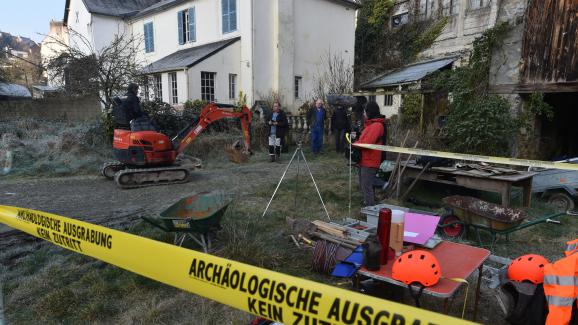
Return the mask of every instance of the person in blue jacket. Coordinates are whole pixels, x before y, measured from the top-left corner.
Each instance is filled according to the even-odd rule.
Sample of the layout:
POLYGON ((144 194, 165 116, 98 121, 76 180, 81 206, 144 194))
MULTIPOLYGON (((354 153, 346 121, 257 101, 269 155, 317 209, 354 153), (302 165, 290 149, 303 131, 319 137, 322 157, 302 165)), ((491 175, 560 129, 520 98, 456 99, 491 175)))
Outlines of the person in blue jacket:
POLYGON ((314 107, 309 110, 307 116, 308 125, 310 126, 311 130, 311 149, 314 154, 320 153, 323 145, 323 138, 324 130, 326 115, 326 111, 323 106, 323 102, 321 99, 317 99, 314 107))

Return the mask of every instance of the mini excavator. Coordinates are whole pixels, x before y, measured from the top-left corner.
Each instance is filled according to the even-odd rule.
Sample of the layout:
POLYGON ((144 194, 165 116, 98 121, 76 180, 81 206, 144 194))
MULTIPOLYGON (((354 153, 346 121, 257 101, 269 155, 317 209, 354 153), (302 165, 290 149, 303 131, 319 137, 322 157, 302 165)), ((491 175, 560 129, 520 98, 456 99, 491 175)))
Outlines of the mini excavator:
POLYGON ((240 107, 222 104, 211 103, 203 108, 198 118, 171 140, 167 135, 153 131, 134 131, 117 128, 114 130, 113 147, 117 161, 105 163, 101 169, 101 174, 107 178, 115 181, 120 188, 135 188, 156 185, 185 183, 189 181, 190 172, 194 167, 193 163, 184 158, 184 151, 209 124, 225 118, 237 118, 241 120, 244 143, 244 148, 240 145, 235 146, 235 150, 246 156, 251 155, 251 143, 250 134, 251 112, 246 106, 240 107))

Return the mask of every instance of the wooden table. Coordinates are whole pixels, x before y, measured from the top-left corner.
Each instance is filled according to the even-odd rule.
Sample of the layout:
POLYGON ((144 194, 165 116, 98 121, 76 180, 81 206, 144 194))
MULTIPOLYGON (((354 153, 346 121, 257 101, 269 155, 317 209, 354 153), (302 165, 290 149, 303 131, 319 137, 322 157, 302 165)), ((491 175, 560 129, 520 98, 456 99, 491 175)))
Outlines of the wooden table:
POLYGON ((428 170, 424 171, 422 166, 412 164, 408 164, 404 172, 403 177, 416 178, 423 171, 419 179, 438 183, 461 186, 472 189, 500 193, 502 206, 509 207, 512 187, 521 187, 523 191, 523 205, 528 208, 531 204, 532 186, 532 179, 536 172, 521 172, 512 175, 490 176, 477 175, 463 171, 446 168, 438 168, 434 167, 428 170))
MULTIPOLYGON (((448 315, 449 305, 449 300, 455 293, 462 283, 450 280, 450 278, 468 279, 478 269, 478 277, 475 294, 475 299, 473 315, 473 320, 476 321, 479 300, 483 265, 490 255, 490 251, 480 248, 462 244, 444 241, 429 251, 438 259, 441 269, 442 277, 436 285, 424 289, 423 293, 436 297, 444 299, 444 313, 448 315)), ((380 271, 372 271, 362 268, 358 271, 358 274, 366 277, 404 287, 408 287, 404 283, 393 279, 390 275, 394 260, 390 260, 386 265, 381 266, 380 271)))

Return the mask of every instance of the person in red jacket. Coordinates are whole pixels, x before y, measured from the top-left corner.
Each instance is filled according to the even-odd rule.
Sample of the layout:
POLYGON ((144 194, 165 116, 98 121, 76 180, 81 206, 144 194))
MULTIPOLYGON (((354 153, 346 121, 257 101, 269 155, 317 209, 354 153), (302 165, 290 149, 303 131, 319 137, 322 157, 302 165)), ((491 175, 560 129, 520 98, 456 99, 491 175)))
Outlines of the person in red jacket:
MULTIPOLYGON (((374 189, 373 186, 377 171, 382 161, 382 155, 381 151, 366 149, 361 149, 361 158, 359 164, 359 179, 360 189, 362 193, 365 206, 371 206, 375 205, 374 189)), ((383 139, 386 131, 385 126, 385 116, 381 115, 378 104, 372 101, 367 103, 365 110, 365 119, 364 129, 360 137, 356 143, 384 145, 383 139)))

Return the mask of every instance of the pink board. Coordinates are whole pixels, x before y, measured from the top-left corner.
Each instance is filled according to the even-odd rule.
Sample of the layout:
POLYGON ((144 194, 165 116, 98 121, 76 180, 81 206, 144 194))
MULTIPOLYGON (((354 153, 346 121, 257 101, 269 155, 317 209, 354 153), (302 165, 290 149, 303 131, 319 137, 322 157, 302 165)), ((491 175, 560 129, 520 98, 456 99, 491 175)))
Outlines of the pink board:
POLYGON ((440 217, 436 216, 421 214, 413 213, 405 213, 404 236, 404 241, 421 245, 425 244, 433 235, 439 222, 440 217))

